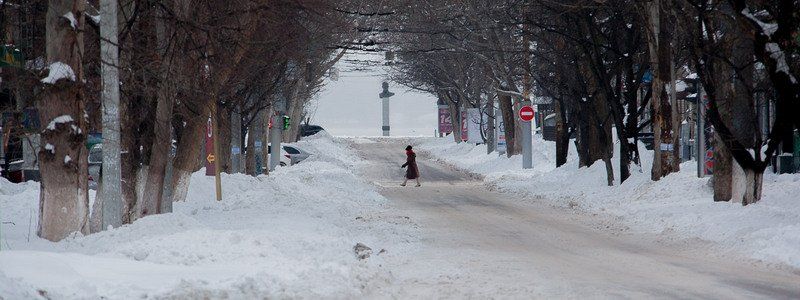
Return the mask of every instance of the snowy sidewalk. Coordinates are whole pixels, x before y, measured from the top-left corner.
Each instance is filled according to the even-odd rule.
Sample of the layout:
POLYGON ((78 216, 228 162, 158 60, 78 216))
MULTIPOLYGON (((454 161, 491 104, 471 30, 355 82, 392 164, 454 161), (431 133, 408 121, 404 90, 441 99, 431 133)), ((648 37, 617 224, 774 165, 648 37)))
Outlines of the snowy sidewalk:
POLYGON ((299 144, 315 156, 293 167, 282 168, 268 176, 223 175, 223 202, 214 201, 213 178, 204 176, 202 170, 192 176, 187 202, 175 204, 174 213, 146 217, 130 225, 89 236, 73 236, 55 244, 35 237, 39 187, 35 182, 17 185, 4 182, 0 186, 0 218, 3 222, 0 258, 0 299, 51 298, 55 299, 92 298, 128 299, 133 298, 345 298, 361 296, 391 279, 390 273, 381 266, 384 257, 401 254, 414 241, 415 229, 410 224, 396 221, 385 209, 386 200, 352 172, 359 160, 351 151, 328 136, 321 135, 299 144), (357 258, 353 248, 359 242, 372 248, 371 256, 363 261, 357 258))
POLYGON ((486 148, 465 143, 457 144, 450 139, 425 138, 416 140, 419 149, 436 159, 464 170, 485 176, 484 183, 493 189, 518 196, 522 201, 543 203, 593 214, 598 214, 610 224, 619 224, 634 232, 658 234, 663 238, 677 240, 698 238, 716 244, 718 253, 745 256, 770 264, 785 265, 800 269, 800 196, 800 174, 777 175, 768 173, 764 176, 763 198, 760 202, 745 207, 736 203, 716 203, 712 201, 713 192, 707 183, 708 179, 697 179, 693 162, 683 164, 679 173, 670 175, 658 182, 652 182, 649 178, 652 154, 642 148, 644 169, 640 172, 632 168, 632 177, 619 186, 619 171, 615 163, 616 186, 607 187, 603 163, 597 163, 588 168, 579 169, 573 146, 567 164, 555 169, 555 144, 537 138, 534 142, 533 170, 521 170, 521 155, 510 158, 486 153, 486 148))

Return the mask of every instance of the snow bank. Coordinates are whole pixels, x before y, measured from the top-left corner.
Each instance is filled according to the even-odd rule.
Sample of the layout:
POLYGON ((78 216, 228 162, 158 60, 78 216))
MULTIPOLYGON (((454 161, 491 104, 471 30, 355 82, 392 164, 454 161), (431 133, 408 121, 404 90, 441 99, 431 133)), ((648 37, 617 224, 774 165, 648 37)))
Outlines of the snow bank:
POLYGON ((521 155, 508 158, 495 154, 486 154, 486 148, 465 143, 457 144, 448 139, 420 139, 420 148, 428 155, 465 170, 483 175, 488 186, 499 191, 516 194, 527 201, 535 201, 604 216, 614 222, 618 222, 637 232, 660 233, 683 239, 698 238, 712 242, 719 246, 721 252, 730 252, 769 262, 800 267, 800 206, 797 201, 800 193, 800 174, 765 174, 762 201, 745 207, 737 203, 713 202, 713 192, 707 179, 696 178, 696 167, 694 162, 683 163, 679 173, 669 175, 657 182, 650 181, 652 153, 640 145, 643 169, 632 166, 632 175, 623 185, 619 184, 618 161, 614 161, 616 186, 607 187, 605 169, 601 161, 587 168, 578 168, 577 155, 572 146, 567 164, 555 169, 555 144, 538 139, 534 141, 534 169, 521 170, 521 155))
POLYGON ((0 220, 11 223, 2 225, 2 250, 0 254, 0 299, 31 298, 44 292, 49 298, 108 298, 113 299, 146 298, 345 298, 368 295, 376 286, 386 284, 394 278, 382 266, 387 256, 403 253, 411 247, 416 235, 414 224, 391 215, 385 207, 386 200, 347 168, 358 160, 354 153, 328 136, 320 135, 297 144, 316 155, 299 165, 278 169, 269 176, 252 177, 240 174, 222 175, 223 202, 215 201, 213 177, 205 177, 203 169, 192 176, 186 202, 174 203, 174 213, 146 217, 126 226, 87 236, 73 236, 55 244, 36 237, 39 185, 35 183, 13 184, 0 182, 0 220), (372 256, 360 261, 352 249, 358 242, 373 248, 372 256))

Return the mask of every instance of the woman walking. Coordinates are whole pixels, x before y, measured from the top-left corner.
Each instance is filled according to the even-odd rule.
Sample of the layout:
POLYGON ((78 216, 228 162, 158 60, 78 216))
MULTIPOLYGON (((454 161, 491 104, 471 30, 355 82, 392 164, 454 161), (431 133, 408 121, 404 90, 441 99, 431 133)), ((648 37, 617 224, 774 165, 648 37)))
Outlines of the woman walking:
POLYGON ((403 168, 408 167, 406 172, 405 179, 401 186, 406 186, 408 179, 415 179, 417 183, 416 186, 419 187, 421 186, 419 179, 419 173, 418 168, 416 162, 416 154, 412 151, 412 146, 409 145, 405 148, 407 156, 407 162, 400 167, 403 168))

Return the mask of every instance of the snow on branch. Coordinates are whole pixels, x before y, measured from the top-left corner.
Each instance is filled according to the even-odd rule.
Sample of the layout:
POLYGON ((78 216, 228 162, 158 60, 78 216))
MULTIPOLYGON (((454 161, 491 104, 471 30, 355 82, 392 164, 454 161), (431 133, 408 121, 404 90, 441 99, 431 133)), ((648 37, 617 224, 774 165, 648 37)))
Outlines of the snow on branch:
POLYGON ((778 29, 778 23, 765 23, 758 19, 750 12, 749 8, 744 8, 741 13, 743 15, 757 24, 758 24, 764 34, 769 37, 773 35, 778 29))
POLYGON ((84 15, 90 18, 95 24, 99 26, 101 18, 99 14, 95 15, 93 15, 88 12, 84 12, 84 15))
POLYGON ((70 26, 71 26, 73 30, 76 30, 78 26, 78 24, 77 20, 74 15, 70 10, 69 12, 65 13, 62 17, 66 19, 70 22, 70 26))
POLYGON ((72 81, 76 81, 76 77, 74 72, 70 66, 62 62, 55 62, 51 64, 50 63, 48 76, 42 79, 41 82, 47 84, 55 84, 59 80, 64 79, 68 79, 72 81))
POLYGON ((509 96, 522 98, 525 96, 521 93, 516 91, 510 90, 504 90, 499 88, 495 88, 495 91, 498 93, 503 94, 509 96))
POLYGON ((797 81, 795 77, 791 74, 786 59, 786 55, 777 43, 772 42, 765 44, 765 49, 769 54, 771 58, 775 60, 776 64, 776 71, 785 73, 789 76, 792 83, 796 83, 797 81))
POLYGON ((74 122, 74 119, 69 115, 62 115, 58 117, 57 117, 50 121, 50 122, 46 128, 48 130, 55 130, 57 125, 67 123, 74 122))

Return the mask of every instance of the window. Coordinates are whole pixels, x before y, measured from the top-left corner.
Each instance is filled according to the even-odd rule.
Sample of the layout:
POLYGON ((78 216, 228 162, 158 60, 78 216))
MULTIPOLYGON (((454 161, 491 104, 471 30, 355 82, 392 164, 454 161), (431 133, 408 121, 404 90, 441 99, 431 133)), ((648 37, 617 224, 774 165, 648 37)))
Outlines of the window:
POLYGON ((102 147, 93 147, 90 151, 88 159, 89 163, 102 163, 102 147))
POLYGON ((300 151, 292 147, 285 146, 284 149, 287 153, 292 154, 300 154, 300 151))

